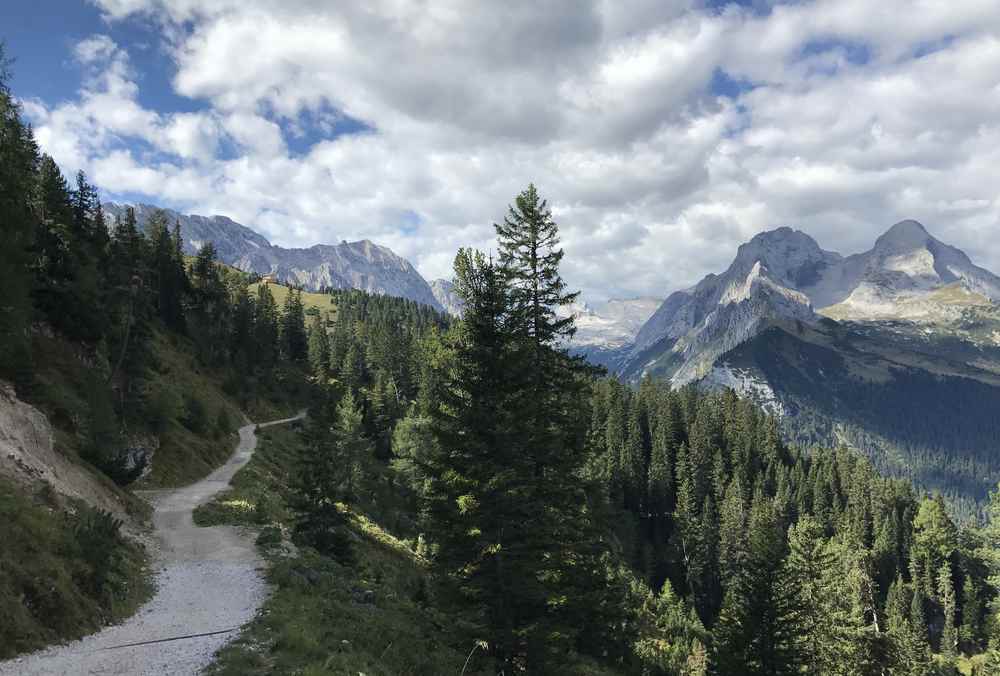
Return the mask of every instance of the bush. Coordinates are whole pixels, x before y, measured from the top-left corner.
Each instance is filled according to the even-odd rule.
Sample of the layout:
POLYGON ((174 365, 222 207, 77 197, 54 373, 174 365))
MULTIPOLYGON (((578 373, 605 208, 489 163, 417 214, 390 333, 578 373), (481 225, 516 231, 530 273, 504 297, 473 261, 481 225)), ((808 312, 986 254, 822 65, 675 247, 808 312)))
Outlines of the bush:
POLYGON ((121 534, 122 521, 107 511, 85 508, 77 515, 73 530, 75 543, 81 558, 86 564, 87 572, 80 584, 90 595, 102 601, 105 607, 109 607, 116 599, 124 597, 127 591, 127 562, 124 556, 124 541, 121 534))
POLYGON ((201 399, 194 395, 185 395, 184 400, 184 413, 181 421, 184 426, 191 431, 197 434, 203 433, 206 429, 208 425, 208 415, 204 404, 201 399))
POLYGON ((281 508, 280 499, 276 496, 270 493, 264 492, 256 501, 254 508, 254 519, 256 523, 263 524, 267 524, 273 522, 277 517, 281 508))
POLYGON ((274 547, 280 545, 282 541, 282 533, 279 527, 272 526, 267 526, 261 530, 256 540, 257 545, 264 548, 274 547))
POLYGON ((173 420, 179 419, 183 412, 183 403, 175 391, 167 386, 153 387, 147 399, 147 417, 154 429, 161 432, 165 430, 173 420))
POLYGON ((221 406, 216 421, 216 428, 219 436, 225 436, 230 434, 233 430, 232 422, 226 407, 221 406))

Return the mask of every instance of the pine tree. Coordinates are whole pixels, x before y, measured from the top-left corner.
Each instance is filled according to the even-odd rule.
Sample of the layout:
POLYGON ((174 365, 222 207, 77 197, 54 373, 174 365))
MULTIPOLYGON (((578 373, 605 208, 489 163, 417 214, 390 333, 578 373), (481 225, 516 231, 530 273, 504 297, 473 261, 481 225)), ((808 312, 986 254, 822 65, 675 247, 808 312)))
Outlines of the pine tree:
POLYGON ((434 410, 432 429, 437 441, 422 473, 428 478, 424 507, 438 551, 435 564, 453 581, 463 598, 477 610, 483 632, 501 670, 511 671, 516 657, 526 652, 527 634, 534 629, 534 618, 544 609, 544 594, 535 568, 536 556, 524 546, 536 506, 528 503, 522 484, 526 475, 531 476, 530 460, 517 433, 520 425, 512 419, 510 366, 513 353, 508 324, 511 303, 507 287, 496 266, 479 254, 461 249, 455 261, 456 290, 466 306, 460 324, 446 337, 454 364, 442 373, 442 405, 434 410))
POLYGON ((198 348, 199 354, 204 362, 214 364, 221 364, 226 356, 225 347, 226 336, 230 333, 231 311, 231 304, 217 264, 215 247, 210 241, 200 248, 191 269, 190 294, 192 300, 188 312, 189 317, 188 329, 198 348))
POLYGON ((279 321, 277 308, 273 297, 267 284, 259 284, 254 305, 253 336, 254 348, 254 365, 262 374, 265 380, 269 378, 272 371, 277 364, 279 355, 278 343, 279 339, 279 321))
POLYGON ((944 619, 940 640, 939 652, 947 659, 954 659, 958 648, 958 631, 956 623, 957 600, 952 577, 951 564, 945 563, 941 567, 938 573, 937 582, 938 599, 940 603, 944 619))
POLYGON ((923 598, 918 589, 913 592, 899 577, 889 589, 886 603, 887 631, 891 644, 891 665, 894 673, 907 676, 925 676, 930 673, 930 650, 926 640, 926 630, 923 618, 923 598))
POLYGON ((0 374, 13 379, 19 388, 25 388, 31 381, 31 348, 29 330, 32 321, 30 261, 35 231, 36 217, 31 202, 38 158, 38 150, 29 127, 21 121, 19 106, 8 88, 9 75, 8 62, 0 42, 0 236, 4 242, 0 249, 0 287, 3 291, 3 301, 0 305, 0 374))
POLYGON ((183 265, 183 259, 177 259, 177 244, 174 237, 169 233, 167 216, 164 212, 158 210, 151 215, 146 226, 150 243, 152 282, 156 300, 156 308, 161 319, 168 327, 176 331, 183 331, 185 325, 183 313, 183 297, 186 278, 183 265))
POLYGON ((321 552, 345 559, 350 557, 349 542, 346 532, 346 518, 336 503, 344 498, 345 486, 352 468, 345 460, 341 445, 349 440, 344 438, 342 425, 336 413, 327 404, 313 407, 307 422, 305 436, 306 442, 295 477, 296 493, 296 507, 301 515, 295 525, 295 533, 300 540, 321 552))
MULTIPOLYGON (((559 274, 559 266, 564 254, 559 245, 558 230, 546 201, 540 198, 534 185, 530 186, 517 196, 502 224, 495 224, 499 248, 499 263, 509 286, 513 320, 519 331, 523 331, 539 349, 535 355, 535 366, 542 367, 541 346, 550 346, 572 336, 574 329, 573 317, 557 317, 555 308, 573 303, 578 293, 567 293, 565 284, 559 274)), ((542 370, 539 379, 547 374, 542 370)))
POLYGON ((295 362, 304 361, 308 355, 308 341, 306 333, 304 309, 301 297, 301 290, 290 288, 284 304, 280 325, 280 335, 283 354, 287 360, 295 362))
POLYGON ((773 504, 759 489, 755 494, 749 522, 747 564, 733 580, 729 580, 718 622, 713 631, 716 641, 717 662, 722 673, 737 673, 751 675, 773 675, 793 673, 796 668, 796 658, 791 640, 792 630, 789 620, 787 591, 778 583, 784 548, 773 504))
POLYGON ((325 319, 317 313, 311 320, 308 335, 308 359, 312 373, 319 383, 325 383, 329 376, 330 348, 325 319))
POLYGON ((786 615, 796 663, 807 673, 849 676, 858 672, 849 657, 856 653, 849 630, 852 620, 850 613, 851 594, 837 558, 818 521, 806 515, 790 528, 788 535, 789 552, 782 575, 783 595, 790 600, 786 615))
POLYGON ((109 319, 106 337, 112 368, 107 380, 116 385, 120 395, 119 411, 140 411, 146 367, 150 360, 149 340, 153 332, 149 324, 152 312, 147 283, 149 276, 147 243, 137 229, 134 210, 129 206, 123 219, 118 219, 109 246, 108 269, 106 276, 106 309, 109 319))

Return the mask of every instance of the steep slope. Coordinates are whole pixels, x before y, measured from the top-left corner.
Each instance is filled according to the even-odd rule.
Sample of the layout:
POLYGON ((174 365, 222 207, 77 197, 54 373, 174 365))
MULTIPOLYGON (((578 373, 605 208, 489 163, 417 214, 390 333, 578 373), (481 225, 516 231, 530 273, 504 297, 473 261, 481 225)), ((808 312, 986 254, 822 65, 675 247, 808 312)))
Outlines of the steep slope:
POLYGON ((658 373, 681 383, 702 377, 719 354, 754 336, 766 320, 799 320, 813 323, 818 319, 813 313, 840 320, 871 321, 899 320, 950 325, 960 321, 971 322, 988 313, 1000 296, 1000 277, 973 264, 965 253, 934 238, 916 221, 901 221, 878 238, 870 251, 846 257, 823 249, 807 234, 787 228, 761 233, 740 247, 731 266, 721 275, 709 275, 694 287, 673 293, 639 331, 620 372, 633 379, 645 372, 658 373), (758 293, 758 301, 737 312, 731 307, 751 296, 744 290, 756 264, 761 266, 760 278, 772 292, 766 298, 758 293), (728 332, 719 342, 710 338, 728 332), (804 302, 813 308, 807 313, 803 308, 804 302))
POLYGON ((456 317, 461 316, 464 305, 462 300, 455 291, 453 282, 445 279, 436 279, 430 282, 430 287, 435 298, 441 307, 449 314, 456 317))
POLYGON ((844 259, 843 278, 851 282, 843 289, 846 295, 831 293, 817 299, 823 313, 834 318, 863 320, 880 319, 898 319, 933 320, 955 318, 953 307, 974 304, 984 305, 1000 299, 1000 278, 988 271, 974 265, 965 253, 934 238, 917 221, 903 221, 895 225, 878 239, 871 251, 844 259), (940 294, 947 288, 951 293, 940 294))
MULTIPOLYGON (((215 243, 219 260, 247 272, 273 275, 280 281, 302 286, 314 292, 323 288, 355 288, 374 293, 403 297, 441 309, 432 289, 409 262, 386 248, 365 240, 335 245, 318 244, 308 248, 285 248, 273 245, 258 233, 224 216, 183 215, 171 210, 164 210, 170 221, 179 224, 185 252, 192 255, 206 242, 215 243)), ((134 206, 138 223, 143 229, 158 207, 141 204, 134 206)), ((106 216, 111 219, 124 215, 127 205, 108 203, 103 206, 106 216)))
POLYGON ((678 382, 688 382, 704 375, 715 358, 755 334, 759 326, 768 319, 815 321, 811 301, 797 288, 814 283, 823 271, 840 263, 841 256, 822 250, 810 236, 789 227, 759 234, 739 248, 735 260, 722 275, 710 275, 692 288, 671 294, 638 333, 621 370, 628 377, 636 377, 646 372, 671 378, 678 382))
POLYGON ((786 432, 799 443, 827 445, 846 444, 865 451, 882 471, 949 493, 967 518, 973 518, 978 502, 1000 478, 1000 461, 994 458, 1000 430, 995 413, 1000 401, 1000 278, 973 264, 965 253, 934 238, 916 221, 902 221, 879 237, 870 251, 846 257, 822 250, 808 235, 785 228, 759 234, 740 248, 731 266, 722 275, 709 275, 693 288, 672 294, 640 331, 618 373, 631 381, 645 374, 672 379, 675 384, 697 382, 708 388, 730 387, 782 417, 786 432))
POLYGON ((719 358, 703 385, 732 387, 782 416, 782 424, 790 439, 805 445, 846 445, 864 452, 882 473, 910 479, 922 487, 939 490, 949 495, 964 519, 976 518, 977 504, 1000 479, 1000 460, 994 452, 1000 440, 1000 420, 995 413, 1000 407, 1000 347, 973 343, 943 334, 896 330, 891 326, 824 320, 812 325, 775 322, 762 329, 760 333, 719 358))

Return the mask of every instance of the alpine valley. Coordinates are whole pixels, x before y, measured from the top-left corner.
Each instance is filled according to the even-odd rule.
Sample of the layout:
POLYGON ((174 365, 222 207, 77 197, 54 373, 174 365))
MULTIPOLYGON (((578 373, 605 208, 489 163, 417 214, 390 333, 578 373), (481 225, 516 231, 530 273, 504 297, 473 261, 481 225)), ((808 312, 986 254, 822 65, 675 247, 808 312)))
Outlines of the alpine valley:
POLYGON ((844 445, 864 451, 880 470, 949 494, 957 508, 969 518, 1000 476, 1000 415, 1000 277, 973 264, 965 253, 934 238, 920 223, 910 220, 897 223, 875 241, 872 250, 847 257, 821 248, 808 234, 785 227, 759 234, 740 247, 732 264, 722 274, 711 274, 691 288, 672 293, 638 331, 635 340, 602 356, 622 378, 635 383, 646 376, 671 380, 675 387, 691 383, 710 388, 730 387, 780 416, 788 437, 805 445, 844 445))
MULTIPOLYGON (((898 222, 876 240, 870 251, 847 256, 823 249, 809 234, 786 227, 760 233, 741 246, 729 268, 665 298, 616 299, 590 304, 579 300, 559 311, 575 318, 576 332, 568 344, 570 351, 634 384, 646 377, 709 389, 731 388, 779 416, 789 441, 816 446, 842 445, 862 451, 881 471, 945 493, 962 518, 974 519, 990 488, 1000 480, 1000 415, 1000 277, 974 264, 964 252, 935 238, 917 221, 898 222)), ((294 249, 277 247, 255 231, 224 216, 203 217, 165 210, 169 220, 178 225, 185 252, 193 255, 206 241, 214 243, 221 263, 311 290, 350 288, 405 298, 460 317, 463 307, 450 279, 425 280, 410 262, 370 240, 294 249)), ((142 204, 133 207, 141 227, 158 208, 142 204)), ((123 215, 127 206, 107 202, 103 207, 108 220, 123 215)))

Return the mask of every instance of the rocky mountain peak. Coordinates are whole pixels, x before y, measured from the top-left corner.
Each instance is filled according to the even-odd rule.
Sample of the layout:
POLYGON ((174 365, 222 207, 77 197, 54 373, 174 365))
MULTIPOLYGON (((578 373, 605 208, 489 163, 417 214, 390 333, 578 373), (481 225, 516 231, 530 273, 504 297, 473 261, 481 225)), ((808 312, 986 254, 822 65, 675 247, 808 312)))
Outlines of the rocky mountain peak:
MULTIPOLYGON (((168 221, 179 224, 185 253, 192 254, 207 242, 215 244, 219 261, 245 271, 274 275, 279 281, 299 285, 314 291, 323 288, 355 288, 375 293, 407 298, 443 310, 431 288, 410 263, 390 250, 367 239, 337 244, 319 244, 306 248, 286 248, 274 245, 255 231, 224 216, 204 216, 183 214, 164 208, 168 221)), ((134 205, 138 226, 143 229, 158 208, 150 205, 134 205)), ((124 214, 128 205, 107 203, 102 206, 109 221, 124 214)))
POLYGON ((832 252, 824 251, 812 237, 801 231, 786 226, 759 233, 748 242, 739 247, 736 257, 727 274, 733 274, 742 277, 750 273, 759 261, 772 277, 782 285, 796 287, 808 286, 814 283, 823 270, 841 259, 840 255, 832 252))
POLYGON ((694 287, 673 293, 639 331, 621 371, 634 377, 644 372, 661 370, 679 383, 700 377, 714 359, 774 321, 816 322, 816 312, 833 319, 856 321, 905 320, 934 321, 957 316, 971 302, 1000 302, 1000 277, 974 265, 963 251, 938 241, 916 220, 904 220, 892 226, 876 240, 872 250, 847 257, 822 249, 810 235, 787 227, 759 233, 738 248, 735 259, 723 275, 708 275, 694 287))
POLYGON ((454 316, 461 316, 464 308, 464 303, 461 297, 456 293, 453 282, 449 280, 440 278, 430 281, 430 287, 435 298, 445 311, 454 316))
POLYGON ((938 242, 928 232, 922 224, 914 220, 904 220, 895 224, 875 241, 874 251, 887 253, 900 252, 907 252, 927 247, 931 242, 938 242))

